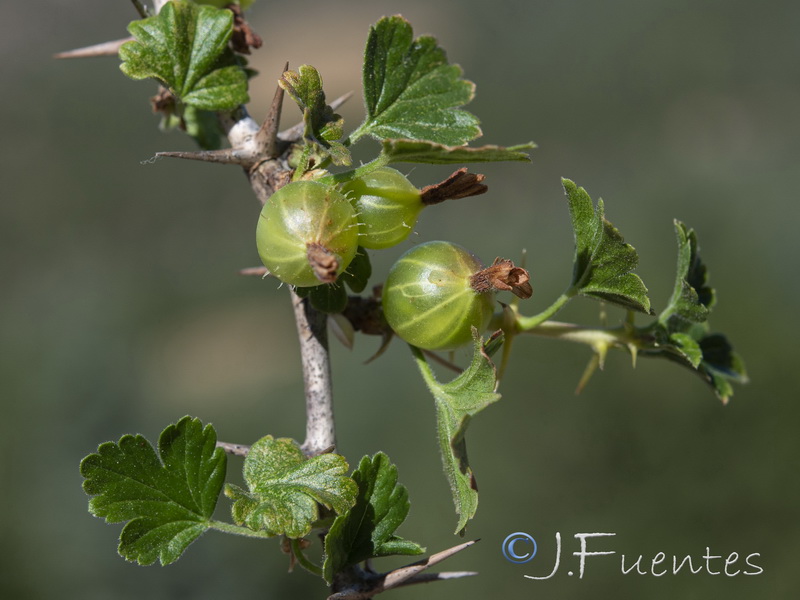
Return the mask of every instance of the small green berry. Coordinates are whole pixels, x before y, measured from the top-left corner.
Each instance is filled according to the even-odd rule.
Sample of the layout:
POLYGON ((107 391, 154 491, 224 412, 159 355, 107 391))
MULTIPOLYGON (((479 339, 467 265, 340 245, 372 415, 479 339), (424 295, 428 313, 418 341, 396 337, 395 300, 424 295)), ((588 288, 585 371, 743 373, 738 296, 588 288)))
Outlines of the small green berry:
POLYGON ((494 290, 479 292, 471 286, 471 278, 483 269, 482 263, 463 247, 449 242, 433 241, 416 246, 404 254, 391 269, 383 289, 383 309, 387 322, 396 334, 410 344, 428 350, 453 349, 472 341, 472 326, 482 332, 487 326, 494 310, 494 290))
POLYGON ((272 195, 261 211, 256 234, 258 252, 263 263, 275 277, 288 284, 300 287, 310 287, 333 282, 347 267, 355 256, 358 245, 358 224, 353 206, 344 196, 333 188, 314 181, 298 181, 287 184, 272 195))
POLYGON ((416 224, 419 214, 424 207, 419 190, 413 186, 405 176, 397 170, 387 167, 383 167, 375 170, 360 178, 355 179, 342 186, 342 192, 353 202, 360 225, 359 245, 371 249, 381 249, 393 246, 406 239, 416 224))

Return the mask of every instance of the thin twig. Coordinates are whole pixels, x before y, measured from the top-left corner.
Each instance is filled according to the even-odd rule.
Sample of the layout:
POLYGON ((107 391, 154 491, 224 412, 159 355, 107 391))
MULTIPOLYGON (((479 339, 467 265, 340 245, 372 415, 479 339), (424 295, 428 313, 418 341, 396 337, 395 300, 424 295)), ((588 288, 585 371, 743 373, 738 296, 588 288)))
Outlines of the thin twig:
POLYGON ((134 39, 132 36, 127 38, 105 42, 67 51, 61 52, 54 54, 54 58, 60 59, 77 58, 86 58, 102 56, 114 56, 118 55, 119 49, 123 44, 134 39))
POLYGON ((322 453, 336 444, 332 394, 331 374, 327 338, 327 316, 311 307, 307 300, 302 299, 292 290, 290 294, 294 309, 300 346, 306 399, 306 439, 301 447, 306 455, 312 456, 322 453))
POLYGON ((437 573, 423 573, 426 569, 445 560, 469 547, 479 540, 474 540, 453 547, 411 564, 383 574, 378 574, 371 571, 359 571, 360 579, 347 581, 341 589, 330 595, 327 600, 367 600, 382 592, 398 587, 470 576, 478 574, 470 571, 437 573))
POLYGON ((250 450, 250 446, 246 445, 217 441, 215 446, 223 449, 226 453, 242 457, 247 456, 250 450))

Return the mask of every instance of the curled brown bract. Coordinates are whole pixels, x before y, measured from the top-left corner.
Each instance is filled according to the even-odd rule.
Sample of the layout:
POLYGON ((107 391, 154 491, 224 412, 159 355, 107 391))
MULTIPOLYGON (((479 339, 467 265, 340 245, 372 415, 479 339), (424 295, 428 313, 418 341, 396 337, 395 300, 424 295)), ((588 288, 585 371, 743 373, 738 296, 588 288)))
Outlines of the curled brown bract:
POLYGON ((511 260, 497 257, 492 265, 474 274, 470 279, 470 285, 476 291, 481 293, 500 290, 510 291, 521 299, 529 299, 532 295, 532 288, 529 273, 523 268, 515 266, 511 260))

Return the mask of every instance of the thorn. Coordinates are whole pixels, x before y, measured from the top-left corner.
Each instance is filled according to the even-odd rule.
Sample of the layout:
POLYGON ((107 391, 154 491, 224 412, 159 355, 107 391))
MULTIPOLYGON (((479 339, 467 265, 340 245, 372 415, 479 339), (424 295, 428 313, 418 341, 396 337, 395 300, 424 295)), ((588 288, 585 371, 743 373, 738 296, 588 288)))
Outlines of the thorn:
POLYGON ((629 343, 631 344, 628 344, 628 349, 631 355, 632 361, 632 368, 636 368, 637 361, 638 355, 638 348, 633 343, 629 343))
POLYGON ((118 55, 119 49, 123 44, 134 39, 133 37, 128 37, 123 39, 106 42, 54 54, 53 57, 57 59, 74 58, 85 58, 103 56, 114 56, 118 55))
MULTIPOLYGON (((257 149, 257 153, 263 157, 275 158, 280 154, 278 150, 278 131, 284 94, 284 89, 278 85, 268 114, 256 135, 257 149)), ((282 73, 287 73, 289 64, 287 60, 282 73)))
POLYGON ((163 157, 169 157, 225 164, 234 164, 249 168, 254 162, 249 153, 245 154, 234 149, 223 149, 219 150, 192 152, 185 152, 181 151, 173 152, 159 152, 154 155, 158 158, 163 157))
POLYGON ((579 381, 575 391, 576 395, 581 393, 595 371, 599 363, 599 358, 597 354, 594 354, 590 360, 579 381))

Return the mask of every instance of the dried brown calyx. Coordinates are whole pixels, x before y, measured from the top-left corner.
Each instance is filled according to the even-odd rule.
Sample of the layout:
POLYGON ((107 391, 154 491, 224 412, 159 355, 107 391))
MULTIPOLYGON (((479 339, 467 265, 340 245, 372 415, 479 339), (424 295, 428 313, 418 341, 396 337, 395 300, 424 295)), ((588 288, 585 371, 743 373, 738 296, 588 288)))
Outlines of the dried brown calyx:
POLYGON ((259 49, 263 43, 259 35, 255 33, 244 18, 239 4, 231 3, 225 7, 234 13, 233 31, 231 37, 231 46, 236 53, 250 55, 250 48, 259 49))
POLYGON ((309 243, 307 246, 307 258, 317 278, 323 283, 333 283, 336 279, 339 266, 339 262, 335 255, 321 244, 317 243, 309 243))
POLYGON ((474 274, 470 279, 470 285, 476 291, 481 293, 500 290, 510 291, 518 297, 522 299, 530 298, 532 294, 532 288, 529 273, 523 268, 515 266, 511 260, 497 257, 492 265, 474 274))
POLYGON ((420 198, 423 204, 427 206, 440 203, 446 200, 459 199, 482 194, 488 191, 488 186, 482 183, 486 177, 481 174, 469 173, 466 168, 461 168, 452 174, 442 182, 424 187, 420 192, 420 198))

